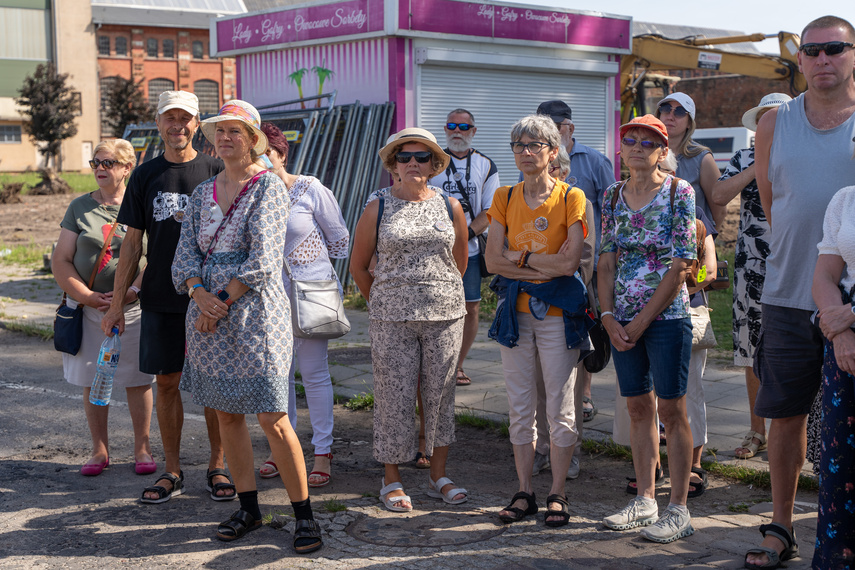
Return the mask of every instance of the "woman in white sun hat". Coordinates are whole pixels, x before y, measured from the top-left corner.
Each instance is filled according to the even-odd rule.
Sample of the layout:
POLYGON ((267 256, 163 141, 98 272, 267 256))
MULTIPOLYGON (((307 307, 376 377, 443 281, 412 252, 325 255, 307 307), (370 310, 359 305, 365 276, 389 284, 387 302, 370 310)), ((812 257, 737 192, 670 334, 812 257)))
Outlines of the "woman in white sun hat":
POLYGON ((196 187, 185 214, 172 269, 173 282, 179 293, 193 292, 187 314, 187 353, 180 388, 191 391, 197 404, 216 409, 222 442, 240 502, 240 509, 219 525, 216 536, 222 541, 233 541, 262 525, 254 474, 252 446, 244 414, 256 414, 268 440, 297 519, 293 545, 298 554, 314 551, 322 546, 320 528, 312 516, 302 449, 288 419, 288 378, 293 344, 289 303, 281 279, 287 221, 290 211, 287 189, 279 177, 257 165, 257 158, 267 150, 268 139, 260 129, 260 116, 253 106, 239 99, 225 103, 217 116, 203 121, 201 129, 225 164, 225 170, 196 187))

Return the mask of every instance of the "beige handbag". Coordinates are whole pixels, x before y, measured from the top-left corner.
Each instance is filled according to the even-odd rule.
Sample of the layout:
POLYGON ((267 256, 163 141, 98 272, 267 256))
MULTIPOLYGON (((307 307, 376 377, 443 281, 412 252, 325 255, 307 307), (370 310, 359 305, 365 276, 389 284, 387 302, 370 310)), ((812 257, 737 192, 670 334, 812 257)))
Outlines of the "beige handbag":
POLYGON ((705 349, 714 348, 717 344, 712 325, 708 306, 700 306, 698 307, 690 307, 690 313, 692 325, 692 349, 705 349))

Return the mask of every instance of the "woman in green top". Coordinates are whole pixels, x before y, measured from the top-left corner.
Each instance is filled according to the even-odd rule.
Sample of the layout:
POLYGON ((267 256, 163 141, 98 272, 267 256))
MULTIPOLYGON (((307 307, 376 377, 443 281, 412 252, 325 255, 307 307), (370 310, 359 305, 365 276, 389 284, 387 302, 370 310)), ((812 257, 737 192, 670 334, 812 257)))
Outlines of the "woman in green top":
MULTIPOLYGON (((69 306, 83 305, 83 337, 80 350, 76 356, 63 353, 64 376, 69 383, 83 387, 84 407, 93 442, 91 458, 81 468, 81 475, 98 476, 110 462, 108 444, 107 422, 109 406, 96 406, 89 402, 90 386, 96 374, 96 358, 104 336, 100 326, 102 314, 110 307, 114 277, 126 228, 117 224, 96 273, 92 287, 88 286, 103 246, 113 227, 125 192, 125 182, 136 162, 133 147, 125 139, 102 141, 95 147, 94 158, 90 162, 99 189, 72 200, 61 223, 61 231, 52 260, 52 271, 59 285, 67 295, 69 306)), ((125 331, 122 337, 122 353, 114 379, 114 387, 126 387, 128 405, 132 420, 135 438, 134 453, 136 474, 151 474, 157 469, 150 448, 149 431, 152 409, 152 376, 139 372, 140 309, 138 299, 146 259, 142 257, 137 277, 125 297, 125 331)))

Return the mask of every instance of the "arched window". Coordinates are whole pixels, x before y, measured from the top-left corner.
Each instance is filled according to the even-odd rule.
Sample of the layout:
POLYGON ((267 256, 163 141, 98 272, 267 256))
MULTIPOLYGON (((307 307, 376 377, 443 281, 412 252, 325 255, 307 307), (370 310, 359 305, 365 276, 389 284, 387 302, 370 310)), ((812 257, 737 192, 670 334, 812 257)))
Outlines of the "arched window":
POLYGON ((192 57, 195 59, 203 59, 204 55, 204 46, 202 41, 192 41, 192 57))
POLYGON ((156 38, 147 38, 147 57, 154 58, 158 57, 158 43, 156 38))
POLYGON ((106 122, 107 115, 110 113, 107 97, 109 93, 112 89, 117 79, 117 76, 110 76, 100 78, 100 106, 101 128, 102 136, 111 136, 113 135, 111 127, 106 122))
POLYGON ((128 56, 128 41, 126 37, 120 37, 115 37, 115 51, 117 56, 128 56))
POLYGON ((157 107, 160 94, 165 91, 174 90, 174 82, 168 79, 162 78, 158 78, 148 81, 148 89, 149 103, 155 110, 157 107))
POLYGON ((164 58, 175 58, 174 41, 170 39, 164 39, 162 43, 162 54, 164 58))
POLYGON ((199 100, 200 114, 218 113, 219 109, 219 85, 216 81, 208 80, 199 80, 194 83, 194 92, 199 100))

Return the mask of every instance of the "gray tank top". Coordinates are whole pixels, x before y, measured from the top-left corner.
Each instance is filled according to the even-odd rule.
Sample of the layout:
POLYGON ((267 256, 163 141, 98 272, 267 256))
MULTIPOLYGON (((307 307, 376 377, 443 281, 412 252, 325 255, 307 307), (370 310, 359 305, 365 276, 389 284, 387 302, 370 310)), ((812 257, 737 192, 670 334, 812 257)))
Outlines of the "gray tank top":
POLYGON ((711 210, 700 184, 700 172, 702 160, 710 151, 704 151, 694 157, 688 158, 681 154, 676 156, 678 165, 676 173, 677 177, 685 180, 690 183, 695 191, 696 199, 696 206, 700 208, 711 222, 713 218, 711 210))
POLYGON ((821 241, 824 215, 829 201, 838 190, 855 182, 855 162, 853 158, 855 130, 855 114, 837 127, 826 130, 816 129, 808 122, 804 107, 804 94, 778 108, 768 174, 772 187, 772 227, 769 241, 770 253, 766 261, 766 275, 761 303, 805 310, 815 310, 811 292, 813 271, 818 257, 817 244, 821 241))

